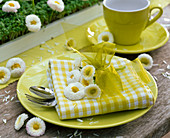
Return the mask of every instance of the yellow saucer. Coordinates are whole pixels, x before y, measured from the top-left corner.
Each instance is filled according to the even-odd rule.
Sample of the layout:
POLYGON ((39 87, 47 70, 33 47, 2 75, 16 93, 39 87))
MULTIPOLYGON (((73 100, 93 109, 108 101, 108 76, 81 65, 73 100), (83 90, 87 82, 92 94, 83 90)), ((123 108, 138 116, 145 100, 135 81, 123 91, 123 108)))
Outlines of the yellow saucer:
MULTIPOLYGON (((18 98, 25 109, 26 109, 31 113, 36 116, 50 123, 66 127, 82 129, 93 129, 106 128, 121 125, 127 123, 136 119, 143 115, 151 109, 151 107, 144 109, 136 110, 126 111, 111 113, 103 115, 99 115, 90 117, 82 118, 83 122, 80 122, 76 120, 78 119, 64 120, 65 121, 60 120, 57 113, 55 108, 46 108, 32 103, 27 100, 25 96, 26 93, 32 95, 33 95, 29 90, 30 85, 31 86, 43 86, 47 87, 48 85, 47 83, 46 70, 48 67, 48 63, 49 59, 45 60, 46 61, 41 62, 30 68, 23 74, 18 83, 17 88, 17 92, 18 98)), ((155 100, 156 100, 158 92, 158 89, 156 83, 151 75, 148 73, 149 76, 151 80, 151 82, 149 86, 153 93, 155 100)), ((67 55, 64 55, 57 57, 57 59, 66 60, 76 59, 79 55, 77 54, 71 54, 67 55)))
MULTIPOLYGON (((156 21, 154 24, 150 26, 146 29, 145 29, 141 35, 141 39, 139 43, 135 45, 130 46, 116 45, 116 53, 129 54, 134 54, 146 52, 154 50, 159 48, 165 44, 168 40, 169 38, 169 34, 166 28, 165 28, 158 23, 156 21)), ((106 31, 108 31, 108 29, 105 22, 103 17, 99 17, 101 18, 96 19, 93 23, 88 26, 86 33, 87 33, 87 37, 90 42, 94 44, 97 44, 97 38, 100 33, 106 31)))

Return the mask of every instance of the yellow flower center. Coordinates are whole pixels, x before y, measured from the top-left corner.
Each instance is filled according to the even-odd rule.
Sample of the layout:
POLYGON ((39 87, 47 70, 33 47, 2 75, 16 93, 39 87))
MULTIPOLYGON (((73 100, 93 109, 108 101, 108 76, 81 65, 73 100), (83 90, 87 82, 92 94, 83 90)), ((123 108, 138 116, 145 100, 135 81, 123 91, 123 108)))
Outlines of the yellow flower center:
POLYGON ((5 77, 5 73, 2 71, 0 71, 0 79, 4 78, 5 77))
POLYGON ((12 7, 16 6, 12 3, 7 4, 11 7, 12 7))
POLYGON ((79 89, 75 86, 73 86, 72 89, 73 92, 75 93, 79 91, 79 89))
POLYGON ((69 47, 73 47, 74 45, 74 41, 75 40, 71 39, 67 42, 67 46, 69 47))
POLYGON ((31 25, 36 25, 37 23, 34 19, 32 22, 31 20, 31 25))
POLYGON ((18 125, 21 119, 21 118, 20 116, 16 124, 18 125))
POLYGON ((73 73, 70 77, 72 79, 74 77, 73 73))
POLYGON ((88 87, 89 83, 87 80, 83 79, 82 82, 86 87, 87 85, 88 87))
POLYGON ((97 90, 93 88, 93 89, 90 90, 90 94, 94 95, 97 91, 97 90))
POLYGON ((93 71, 91 67, 87 67, 85 70, 85 75, 87 76, 91 76, 93 71))
POLYGON ((55 1, 55 3, 60 4, 58 1, 55 1))
POLYGON ((142 58, 140 59, 142 64, 146 65, 150 64, 149 63, 148 59, 144 58, 142 58))
POLYGON ((37 130, 40 128, 39 125, 40 124, 35 123, 33 126, 34 129, 37 130))
POLYGON ((109 41, 109 37, 106 35, 105 34, 102 38, 102 40, 106 42, 109 41))
POLYGON ((16 63, 13 63, 15 64, 11 66, 11 69, 14 70, 16 68, 21 68, 20 64, 16 63))

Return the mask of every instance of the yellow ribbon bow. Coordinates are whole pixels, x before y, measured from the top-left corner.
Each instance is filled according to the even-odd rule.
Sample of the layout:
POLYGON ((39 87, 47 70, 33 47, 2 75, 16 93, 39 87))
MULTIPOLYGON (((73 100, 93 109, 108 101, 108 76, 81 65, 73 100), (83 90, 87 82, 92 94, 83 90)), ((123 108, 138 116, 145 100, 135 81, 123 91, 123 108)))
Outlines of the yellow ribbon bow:
POLYGON ((114 56, 115 52, 115 44, 107 42, 103 42, 96 45, 92 46, 92 50, 95 51, 97 51, 91 56, 89 56, 85 54, 80 53, 80 52, 72 47, 71 48, 79 54, 87 59, 86 62, 94 66, 96 70, 95 79, 95 83, 99 86, 103 93, 109 96, 119 95, 122 96, 123 87, 122 84, 119 74, 117 73, 115 69, 111 63, 112 57, 114 56))

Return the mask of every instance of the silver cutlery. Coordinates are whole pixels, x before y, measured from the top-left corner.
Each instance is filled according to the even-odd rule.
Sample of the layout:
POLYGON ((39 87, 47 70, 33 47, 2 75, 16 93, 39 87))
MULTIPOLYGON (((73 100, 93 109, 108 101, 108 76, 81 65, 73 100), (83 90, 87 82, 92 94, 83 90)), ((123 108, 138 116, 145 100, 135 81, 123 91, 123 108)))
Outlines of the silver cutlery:
POLYGON ((56 102, 55 98, 48 99, 40 98, 35 97, 27 94, 25 94, 27 99, 32 102, 41 105, 39 106, 48 107, 53 107, 57 104, 57 100, 56 102))
POLYGON ((53 99, 54 97, 54 92, 51 90, 45 87, 39 86, 31 86, 29 89, 31 92, 43 98, 48 99, 53 99))
POLYGON ((28 94, 25 94, 27 99, 32 102, 41 105, 39 106, 48 107, 54 107, 57 103, 55 99, 54 92, 51 90, 45 87, 39 86, 32 86, 29 88, 30 92, 31 92, 40 97, 42 98, 38 98, 28 94))

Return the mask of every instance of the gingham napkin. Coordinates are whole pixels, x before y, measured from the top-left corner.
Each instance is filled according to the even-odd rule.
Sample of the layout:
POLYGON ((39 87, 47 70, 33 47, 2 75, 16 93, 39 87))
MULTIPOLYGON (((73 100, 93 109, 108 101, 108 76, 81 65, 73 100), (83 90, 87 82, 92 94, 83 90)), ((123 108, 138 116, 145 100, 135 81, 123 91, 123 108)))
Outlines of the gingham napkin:
POLYGON ((57 103, 56 109, 59 117, 61 119, 67 119, 84 117, 113 112, 119 111, 136 109, 149 107, 150 106, 154 104, 154 98, 152 93, 148 86, 143 81, 147 82, 146 78, 141 76, 146 76, 147 74, 143 68, 139 63, 137 68, 141 68, 141 71, 139 72, 135 70, 132 64, 132 62, 124 58, 121 58, 114 56, 111 62, 115 68, 118 68, 123 66, 127 67, 125 69, 117 71, 121 79, 124 91, 122 91, 122 93, 124 97, 117 95, 110 97, 106 95, 102 94, 100 98, 96 99, 84 99, 76 101, 72 101, 66 98, 63 93, 65 86, 66 88, 66 83, 67 73, 72 70, 74 66, 73 65, 74 61, 72 60, 62 60, 50 59, 49 63, 49 67, 47 71, 47 72, 49 87, 54 90, 57 103))

